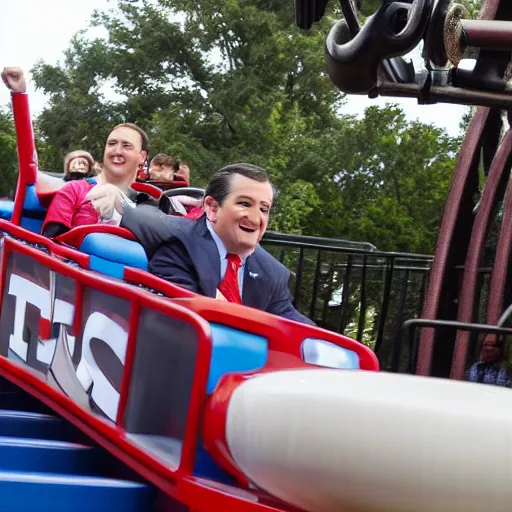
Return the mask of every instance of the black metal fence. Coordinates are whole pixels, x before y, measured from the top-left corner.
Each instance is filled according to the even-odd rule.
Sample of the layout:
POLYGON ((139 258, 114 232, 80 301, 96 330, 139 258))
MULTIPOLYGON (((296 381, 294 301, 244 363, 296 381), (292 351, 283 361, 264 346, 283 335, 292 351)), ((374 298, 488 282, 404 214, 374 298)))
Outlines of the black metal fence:
MULTIPOLYGON (((453 343, 458 331, 466 331, 471 333, 471 340, 467 356, 467 365, 472 364, 478 359, 481 349, 481 342, 486 333, 498 333, 490 326, 486 325, 490 290, 491 267, 479 267, 477 283, 475 288, 476 292, 474 299, 476 306, 473 319, 474 323, 463 323, 455 321, 439 320, 430 320, 410 317, 404 321, 404 331, 397 334, 393 344, 389 371, 404 373, 415 373, 417 363, 419 335, 422 329, 430 327, 438 330, 436 332, 441 333, 440 337, 435 336, 436 343, 445 343, 449 348, 445 348, 446 357, 452 358, 453 343)), ((505 311, 498 323, 498 328, 510 323, 511 309, 505 311)), ((455 267, 460 284, 464 275, 464 266, 455 267)), ((446 367, 447 377, 451 367, 448 360, 446 367)), ((442 347, 433 347, 435 351, 442 347)))
POLYGON ((433 256, 378 251, 370 244, 349 241, 267 233, 261 244, 292 272, 291 288, 295 306, 322 327, 345 334, 362 342, 376 352, 383 370, 392 370, 394 363, 395 346, 401 343, 404 321, 420 317, 433 256))

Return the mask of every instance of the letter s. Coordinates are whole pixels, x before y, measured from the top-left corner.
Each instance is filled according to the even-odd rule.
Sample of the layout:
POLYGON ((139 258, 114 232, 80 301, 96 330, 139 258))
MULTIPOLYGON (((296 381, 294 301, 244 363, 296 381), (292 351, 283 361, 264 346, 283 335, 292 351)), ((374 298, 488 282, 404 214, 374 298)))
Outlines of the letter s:
POLYGON ((100 368, 92 352, 90 344, 93 338, 98 338, 110 347, 124 366, 125 361, 128 337, 128 333, 124 329, 111 319, 99 312, 94 312, 88 317, 83 336, 83 355, 76 371, 77 377, 86 391, 92 386, 91 396, 100 409, 112 420, 116 421, 120 395, 100 368))

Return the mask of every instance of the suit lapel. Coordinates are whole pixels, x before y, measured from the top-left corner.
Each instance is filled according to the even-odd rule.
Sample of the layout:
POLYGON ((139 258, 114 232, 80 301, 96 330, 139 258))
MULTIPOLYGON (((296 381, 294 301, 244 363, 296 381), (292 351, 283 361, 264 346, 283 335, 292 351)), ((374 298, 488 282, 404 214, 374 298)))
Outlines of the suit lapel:
POLYGON ((193 261, 199 280, 199 286, 203 294, 210 297, 215 297, 218 286, 220 282, 220 259, 217 247, 206 225, 206 219, 203 218, 196 221, 196 226, 193 243, 194 249, 190 255, 193 261))
POLYGON ((268 286, 264 286, 262 280, 264 276, 262 272, 262 268, 259 263, 256 250, 252 255, 247 258, 245 269, 243 285, 242 299, 243 305, 265 310, 267 305, 268 300, 266 292, 268 286))

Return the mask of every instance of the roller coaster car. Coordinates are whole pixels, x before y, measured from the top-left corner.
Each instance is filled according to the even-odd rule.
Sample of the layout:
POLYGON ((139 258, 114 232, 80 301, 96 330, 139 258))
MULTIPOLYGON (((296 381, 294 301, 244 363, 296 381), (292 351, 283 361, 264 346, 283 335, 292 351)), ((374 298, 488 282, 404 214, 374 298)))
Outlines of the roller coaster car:
MULTIPOLYGON (((273 497, 261 487, 249 486, 249 477, 230 452, 226 400, 242 382, 281 370, 325 368, 379 370, 375 355, 360 343, 340 335, 241 306, 202 297, 148 274, 146 254, 128 230, 112 226, 90 225, 77 227, 51 241, 39 235, 51 194, 37 195, 34 166, 21 167, 14 205, 4 203, 0 225, 1 290, 0 295, 0 374, 53 408, 174 499, 196 510, 288 510, 293 500, 273 497)), ((147 183, 134 185, 157 198, 161 191, 147 183)), ((165 193, 202 195, 201 189, 172 189, 165 193)))
MULTIPOLYGON (((510 510, 512 456, 506 447, 512 427, 509 390, 470 383, 379 372, 377 359, 370 350, 350 338, 242 306, 199 296, 148 273, 146 253, 126 229, 96 225, 77 227, 53 241, 39 235, 49 197, 36 194, 37 162, 27 107, 25 117, 16 119, 20 173, 14 206, 0 219, 0 374, 64 417, 155 486, 165 495, 154 510, 208 512, 235 510, 239 512, 361 510, 407 512, 510 510), (489 454, 493 455, 493 472, 488 471, 489 454)), ((489 79, 479 83, 480 90, 433 85, 429 78, 420 78, 399 59, 430 32, 434 0, 388 1, 360 28, 353 0, 340 0, 345 19, 334 26, 327 39, 329 74, 340 90, 374 95, 385 91, 421 99, 512 106, 511 95, 503 89, 503 64, 511 61, 502 48, 493 61, 483 49, 478 61, 499 78, 489 93, 489 79)), ((296 0, 306 9, 298 19, 305 28, 324 14, 326 1, 296 0)), ((510 0, 488 0, 487 19, 511 13, 510 0)), ((428 54, 442 61, 448 49, 442 44, 428 54)), ((27 103, 26 97, 14 94, 13 103, 27 103)), ((173 189, 165 194, 183 193, 185 189, 173 189)), ((450 2, 439 0, 437 6, 446 7, 450 2)), ((471 25, 461 27, 471 36, 471 25)))

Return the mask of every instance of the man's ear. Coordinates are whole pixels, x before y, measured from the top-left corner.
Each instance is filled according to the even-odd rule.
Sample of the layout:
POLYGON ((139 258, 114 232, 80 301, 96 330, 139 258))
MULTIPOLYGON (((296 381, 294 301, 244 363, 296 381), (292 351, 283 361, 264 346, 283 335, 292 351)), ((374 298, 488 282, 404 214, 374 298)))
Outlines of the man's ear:
POLYGON ((148 155, 147 151, 143 150, 140 153, 139 165, 140 164, 144 164, 146 160, 148 155))
POLYGON ((216 200, 211 196, 206 196, 204 200, 204 209, 207 217, 210 222, 216 222, 217 218, 217 214, 220 206, 216 200))

